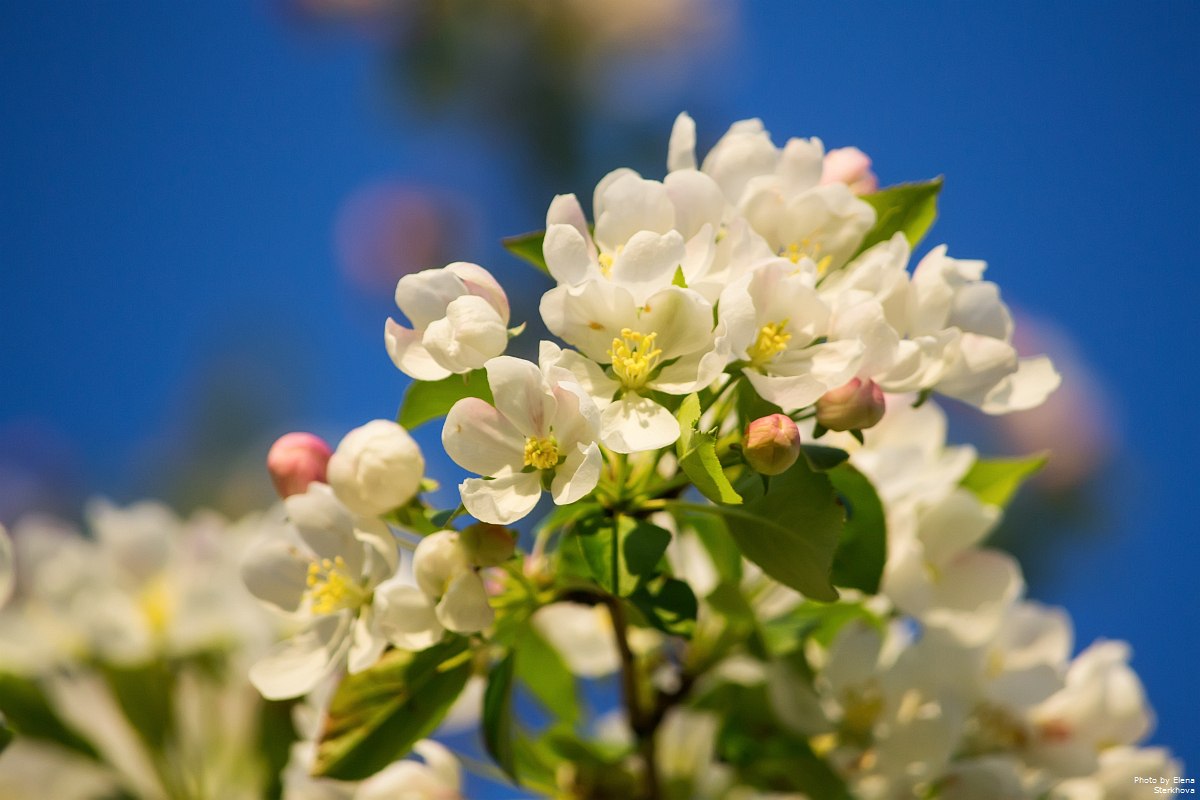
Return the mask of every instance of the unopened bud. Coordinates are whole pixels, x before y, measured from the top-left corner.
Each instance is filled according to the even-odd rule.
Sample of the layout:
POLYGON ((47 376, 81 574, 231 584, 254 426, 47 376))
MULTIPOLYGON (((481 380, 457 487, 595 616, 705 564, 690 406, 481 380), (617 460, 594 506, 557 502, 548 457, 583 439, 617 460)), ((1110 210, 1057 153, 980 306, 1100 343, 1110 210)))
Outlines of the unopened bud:
POLYGON ((799 431, 794 421, 782 414, 773 414, 753 421, 748 425, 744 436, 743 451, 746 460, 755 471, 765 475, 777 475, 783 473, 795 463, 801 453, 801 444, 799 431))
POLYGON ((511 557, 515 550, 515 539, 513 533, 505 527, 488 523, 477 523, 469 526, 460 532, 460 540, 471 562, 480 567, 492 567, 500 565, 511 557))
POLYGON ((885 400, 883 390, 872 380, 864 381, 857 377, 842 386, 827 392, 816 402, 816 422, 825 428, 836 431, 862 430, 874 426, 883 418, 885 411, 885 400))
POLYGON ((304 493, 311 482, 326 482, 326 470, 332 451, 326 442, 313 434, 304 432, 293 432, 280 437, 271 447, 267 456, 267 468, 277 492, 281 498, 304 493))
POLYGON ((872 193, 878 190, 878 179, 871 169, 871 159, 855 146, 831 150, 825 154, 821 180, 821 184, 841 183, 846 184, 854 193, 859 195, 872 193))

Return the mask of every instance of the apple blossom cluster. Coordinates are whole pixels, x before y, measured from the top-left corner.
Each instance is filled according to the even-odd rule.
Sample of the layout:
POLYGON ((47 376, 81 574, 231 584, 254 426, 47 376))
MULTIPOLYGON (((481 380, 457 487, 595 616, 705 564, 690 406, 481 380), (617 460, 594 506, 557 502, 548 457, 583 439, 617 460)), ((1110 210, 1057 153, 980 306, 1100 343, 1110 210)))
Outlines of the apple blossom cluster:
MULTIPOLYGON (((1150 796, 1135 776, 1184 776, 1166 749, 1142 746, 1153 720, 1127 644, 1099 641, 1076 653, 1068 614, 1028 600, 1017 560, 985 543, 1016 490, 1046 458, 988 459, 946 441, 946 416, 929 397, 939 393, 995 415, 1036 407, 1060 383, 1049 359, 1017 357, 1012 317, 980 261, 954 259, 939 245, 909 264, 935 216, 940 180, 880 188, 864 153, 797 138, 778 148, 757 120, 738 122, 699 160, 693 120, 681 114, 671 133, 662 181, 620 168, 599 181, 588 217, 575 195, 554 197, 543 230, 505 243, 554 283, 540 298, 540 319, 554 338, 535 343, 536 361, 508 352, 526 326, 512 323, 507 293, 483 266, 460 262, 402 277, 394 299, 405 321, 386 320, 384 344, 396 367, 411 378, 395 422, 379 418, 349 432, 335 448, 306 432, 282 436, 266 458, 282 506, 196 544, 164 510, 105 511, 95 519, 96 542, 16 534, 16 599, 1 616, 0 698, 5 701, 9 676, 46 700, 60 738, 87 732, 89 747, 111 747, 95 720, 120 720, 124 739, 157 738, 136 726, 153 718, 103 666, 155 670, 218 654, 271 704, 242 700, 252 733, 227 736, 248 776, 274 775, 274 795, 290 799, 463 798, 467 764, 529 796, 647 800, 933 800, 1066 800, 1150 796), (410 429, 423 427, 465 475, 445 500, 410 429), (596 717, 581 699, 585 682, 619 684, 620 705, 596 717), (464 726, 478 730, 482 753, 459 759, 435 738, 464 726), (105 712, 80 713, 63 681, 107 691, 105 712), (287 707, 273 747, 255 745, 274 704, 287 707)), ((99 762, 121 789, 140 797, 234 797, 150 770, 134 781, 129 764, 173 764, 174 751, 132 757, 104 749, 99 762)), ((14 558, 0 534, 0 599, 8 594, 14 558)), ((17 740, 48 727, 13 718, 17 740)))

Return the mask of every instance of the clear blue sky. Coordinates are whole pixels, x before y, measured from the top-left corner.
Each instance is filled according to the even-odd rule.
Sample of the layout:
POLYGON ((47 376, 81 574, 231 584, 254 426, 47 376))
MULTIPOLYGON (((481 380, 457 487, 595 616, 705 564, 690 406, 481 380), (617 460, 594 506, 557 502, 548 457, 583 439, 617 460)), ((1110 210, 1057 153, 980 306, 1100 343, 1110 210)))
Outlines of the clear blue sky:
MULTIPOLYGON (((168 4, 130 1, 95 5, 23 3, 7 9, 0 24, 0 439, 31 428, 52 443, 77 487, 127 500, 139 496, 209 377, 234 362, 258 371, 273 425, 337 432, 393 411, 404 383, 385 356, 380 335, 390 298, 364 298, 339 280, 333 256, 333 219, 346 196, 373 179, 395 178, 477 197, 461 256, 520 274, 493 243, 501 235, 537 227, 548 196, 517 197, 522 168, 485 135, 386 111, 380 46, 350 35, 324 35, 293 24, 269 2, 168 4)), ((707 142, 740 117, 761 116, 777 135, 820 135, 829 146, 855 144, 872 155, 884 183, 946 175, 942 215, 932 235, 958 255, 985 258, 1009 301, 1066 327, 1114 394, 1125 452, 1108 490, 1104 537, 1074 537, 1056 554, 1038 598, 1069 607, 1082 645, 1100 636, 1127 639, 1161 721, 1153 741, 1170 745, 1194 767, 1200 763, 1197 600, 1196 419, 1200 227, 1200 3, 1169 3, 749 3, 740 30, 647 114, 663 136, 680 107, 693 109, 707 142)))

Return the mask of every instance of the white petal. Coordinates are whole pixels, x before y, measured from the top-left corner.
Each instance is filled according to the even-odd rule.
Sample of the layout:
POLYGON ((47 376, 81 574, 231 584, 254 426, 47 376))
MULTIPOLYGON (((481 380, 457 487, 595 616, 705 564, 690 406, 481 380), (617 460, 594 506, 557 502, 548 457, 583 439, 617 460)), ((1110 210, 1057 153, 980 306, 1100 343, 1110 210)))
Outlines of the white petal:
POLYGON ((675 223, 675 211, 665 187, 661 182, 643 179, 631 170, 597 189, 595 208, 596 220, 594 238, 603 250, 614 252, 629 241, 640 231, 648 231, 661 234, 671 231, 675 223))
POLYGON ((351 634, 351 646, 348 652, 347 668, 349 673, 354 674, 369 668, 375 664, 387 646, 387 641, 379 629, 373 608, 367 605, 361 611, 353 626, 351 634))
POLYGON ((486 365, 488 379, 497 409, 524 437, 544 437, 555 414, 557 402, 544 381, 542 372, 535 363, 507 355, 489 360, 486 365))
POLYGON ((922 618, 926 624, 946 629, 965 644, 976 645, 988 640, 994 635, 1006 610, 1020 595, 1025 588, 1018 564, 1008 554, 992 550, 970 550, 958 556, 943 567, 934 581, 930 607, 922 618))
POLYGON ((743 373, 760 397, 778 406, 786 412, 797 410, 812 404, 832 387, 808 374, 784 376, 766 375, 746 368, 743 373))
POLYGON ((445 315, 445 311, 450 302, 466 293, 466 288, 462 280, 452 272, 442 269, 429 269, 402 277, 398 282, 395 294, 396 304, 409 320, 415 330, 423 330, 431 323, 445 315))
POLYGON ((607 376, 601 366, 574 350, 564 350, 552 342, 542 340, 540 344, 539 361, 540 366, 553 381, 572 381, 580 386, 592 399, 600 410, 607 406, 620 388, 620 384, 607 376))
POLYGON ((783 149, 777 169, 783 181, 783 191, 788 195, 798 194, 820 183, 824 166, 824 147, 820 139, 816 138, 807 139, 793 138, 788 141, 783 149))
POLYGON ((337 615, 320 618, 310 627, 295 636, 276 645, 269 653, 250 668, 249 675, 250 681, 267 700, 290 699, 306 694, 342 663, 350 644, 349 634, 350 618, 348 612, 337 615))
POLYGON ((493 624, 495 614, 488 601, 486 590, 479 575, 471 571, 465 571, 452 581, 446 593, 438 603, 436 611, 438 620, 449 630, 459 633, 471 633, 483 630, 493 624))
POLYGON ((662 235, 651 231, 638 231, 633 234, 624 248, 614 259, 610 278, 630 290, 636 303, 641 304, 655 291, 670 285, 676 271, 681 265, 686 253, 683 237, 676 231, 672 230, 662 235))
POLYGON ((445 786, 456 790, 460 788, 461 780, 461 768, 459 762, 447 748, 433 740, 426 739, 416 742, 413 747, 414 752, 423 758, 426 764, 430 769, 445 786))
POLYGON ((936 568, 959 553, 980 543, 999 521, 1000 513, 996 507, 984 504, 969 490, 957 488, 933 505, 923 508, 919 514, 920 537, 924 546, 926 560, 936 568))
POLYGON ((489 480, 477 479, 468 479, 460 485, 460 494, 464 505, 469 513, 478 520, 494 524, 507 525, 528 515, 537 504, 541 493, 540 475, 536 472, 517 472, 489 480))
POLYGON ((601 435, 603 444, 616 452, 627 453, 654 450, 674 443, 679 438, 680 430, 678 422, 670 411, 652 400, 633 393, 628 393, 610 405, 601 414, 601 435))
POLYGON ((503 353, 509 343, 506 321, 486 299, 472 295, 465 295, 452 301, 446 308, 446 316, 431 323, 424 332, 422 343, 433 359, 451 372, 462 373, 482 367, 487 360, 503 353))
POLYGON ((434 381, 443 379, 452 373, 440 365, 430 354, 422 342, 423 331, 415 331, 401 326, 389 317, 385 325, 385 346, 395 366, 406 374, 418 380, 434 381))
POLYGON ((1049 395, 1056 390, 1061 383, 1061 377, 1048 357, 1020 358, 1016 372, 1008 376, 989 392, 980 408, 987 414, 1002 414, 1034 408, 1042 404, 1049 395))
POLYGON ((479 398, 466 398, 455 403, 447 414, 442 433, 442 444, 450 458, 463 468, 480 475, 491 476, 499 473, 507 468, 517 470, 523 466, 524 437, 496 408, 479 398))
POLYGON ((312 559, 300 552, 294 544, 279 537, 256 545, 249 551, 241 567, 241 576, 248 590, 261 600, 289 613, 297 611, 307 588, 307 569, 312 559))
POLYGON ((555 224, 548 227, 543 243, 543 255, 550 273, 558 282, 573 286, 588 280, 601 277, 594 245, 573 226, 565 224, 555 224))
POLYGON ((504 324, 508 325, 510 309, 507 297, 502 287, 490 272, 477 264, 466 262, 454 262, 444 268, 458 277, 470 294, 484 299, 496 310, 504 324))
POLYGON ((685 112, 681 112, 677 117, 673 125, 669 140, 667 166, 668 172, 674 172, 678 170, 694 170, 697 166, 695 153, 696 139, 696 129, 694 120, 685 112))
POLYGON ((556 468, 551 490, 554 502, 559 505, 567 505, 580 499, 593 490, 598 482, 603 459, 598 445, 594 442, 589 445, 577 444, 576 449, 568 453, 566 460, 556 468))
POLYGON ((656 345, 663 350, 662 359, 667 360, 686 354, 710 349, 713 341, 713 314, 711 305, 698 293, 675 286, 670 286, 651 295, 645 303, 645 308, 635 329, 647 334, 653 332, 658 334, 656 345))
POLYGON ((362 546, 355 535, 354 516, 338 499, 329 485, 314 482, 309 485, 304 493, 290 496, 284 502, 289 517, 303 540, 311 549, 318 559, 344 559, 351 574, 359 575, 364 561, 362 546))
POLYGON ((537 632, 562 656, 571 672, 586 678, 596 678, 615 673, 620 667, 620 657, 617 649, 610 617, 604 607, 568 602, 557 602, 542 607, 534 613, 531 622, 537 632))
POLYGON ((540 312, 548 329, 598 363, 610 363, 608 352, 615 338, 619 338, 623 328, 636 329, 638 324, 637 307, 629 291, 606 280, 594 280, 575 287, 560 286, 545 293, 540 304, 540 312))
POLYGON ((701 172, 690 169, 672 172, 663 181, 676 210, 675 229, 681 233, 685 239, 692 239, 707 223, 714 232, 722 222, 727 202, 719 187, 711 177, 701 172))
POLYGON ((375 592, 378 622, 381 633, 398 648, 415 651, 422 650, 440 640, 443 634, 443 627, 437 620, 434 605, 426 594, 416 587, 397 580, 389 580, 379 585, 375 592))

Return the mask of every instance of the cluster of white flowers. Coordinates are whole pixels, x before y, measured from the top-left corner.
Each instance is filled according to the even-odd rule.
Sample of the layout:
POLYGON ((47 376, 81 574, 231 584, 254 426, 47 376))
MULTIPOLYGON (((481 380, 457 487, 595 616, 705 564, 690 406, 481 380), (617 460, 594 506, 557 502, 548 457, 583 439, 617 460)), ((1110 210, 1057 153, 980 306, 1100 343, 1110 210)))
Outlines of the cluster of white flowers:
MULTIPOLYGON (((377 419, 349 432, 335 448, 304 432, 281 437, 266 462, 283 502, 277 512, 232 527, 203 516, 184 524, 160 506, 92 509, 93 541, 48 529, 0 536, 0 610, 0 701, 17 688, 50 698, 61 729, 20 719, 17 730, 79 731, 103 756, 79 786, 55 787, 55 797, 95 796, 95 782, 143 797, 249 797, 261 787, 261 773, 236 769, 239 751, 253 752, 259 717, 241 682, 204 682, 199 664, 216 652, 268 700, 297 700, 282 793, 287 800, 460 799, 460 762, 430 737, 449 716, 482 717, 486 749, 509 778, 544 795, 652 800, 775 800, 853 796, 867 800, 1080 800, 1139 796, 1134 776, 1182 774, 1166 750, 1142 747, 1153 718, 1124 643, 1100 641, 1075 656, 1068 615, 1028 600, 1017 560, 982 544, 1001 519, 1005 500, 980 488, 974 449, 946 444, 946 416, 928 397, 938 392, 995 415, 1038 406, 1060 381, 1048 358, 1018 358, 1010 313, 978 261, 955 260, 936 246, 909 271, 910 252, 934 212, 896 212, 938 182, 880 191, 862 152, 795 138, 778 148, 757 120, 738 122, 698 161, 693 120, 681 114, 670 137, 667 175, 659 182, 622 168, 601 179, 592 201, 593 224, 573 194, 553 198, 535 260, 556 282, 540 299, 541 320, 561 342, 540 341, 536 363, 505 354, 514 335, 506 292, 482 266, 460 262, 401 278, 395 296, 409 327, 388 319, 384 337, 394 365, 414 379, 398 416, 414 425, 444 416, 440 439, 449 458, 469 472, 454 509, 432 508, 422 451, 401 423, 377 419), (203 720, 237 719, 155 748, 154 716, 130 701, 129 679, 176 672, 162 703, 203 720), (620 672, 624 707, 584 736, 574 683, 620 672), (526 688, 554 721, 537 734, 516 720, 515 684, 526 688), (545 491, 558 507, 534 529, 528 554, 508 526, 531 515, 545 491), (199 772, 175 770, 198 752, 199 772)), ((0 760, 0 793, 23 798, 6 772, 0 760)))
MULTIPOLYGON (((982 280, 984 262, 953 259, 936 247, 909 273, 910 246, 902 232, 863 249, 877 213, 841 180, 857 178, 816 139, 793 139, 779 149, 757 119, 736 123, 697 167, 694 123, 681 114, 671 137, 668 175, 660 182, 620 168, 600 180, 593 197, 594 230, 575 195, 556 196, 548 211, 543 249, 545 264, 558 285, 541 298, 541 316, 549 330, 576 350, 543 341, 537 367, 501 356, 507 346, 508 302, 498 283, 478 265, 458 263, 403 278, 395 299, 414 327, 410 331, 389 320, 385 337, 396 366, 415 379, 432 380, 485 367, 497 405, 466 399, 448 416, 442 441, 459 465, 484 477, 462 485, 464 504, 480 520, 511 523, 532 511, 544 481, 558 504, 570 503, 594 489, 600 460, 597 442, 617 454, 655 450, 675 443, 681 429, 661 397, 697 392, 740 372, 761 397, 791 414, 852 383, 891 393, 937 391, 998 415, 1039 405, 1060 379, 1047 358, 1019 358, 1012 344, 1013 322, 995 284, 982 280)), ((825 413, 826 427, 842 431, 854 425, 854 416, 825 413)))

